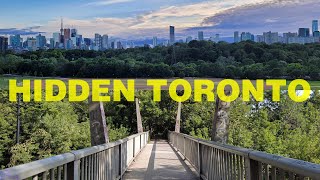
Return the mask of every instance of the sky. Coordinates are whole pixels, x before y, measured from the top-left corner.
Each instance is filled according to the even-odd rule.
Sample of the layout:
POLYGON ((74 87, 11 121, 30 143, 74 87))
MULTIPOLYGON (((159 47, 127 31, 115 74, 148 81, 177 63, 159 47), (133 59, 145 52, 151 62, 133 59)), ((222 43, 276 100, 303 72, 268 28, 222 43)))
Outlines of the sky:
POLYGON ((0 34, 8 35, 13 34, 21 34, 30 36, 34 36, 40 32, 50 37, 53 32, 59 32, 60 26, 60 20, 63 16, 65 28, 77 28, 80 34, 82 34, 86 37, 93 37, 94 33, 107 34, 112 37, 116 37, 126 39, 137 39, 150 38, 154 36, 161 38, 168 38, 169 26, 173 24, 176 28, 176 33, 177 39, 189 36, 197 37, 197 31, 204 31, 205 37, 213 36, 218 33, 223 37, 233 36, 233 31, 240 31, 251 32, 255 34, 261 34, 266 31, 289 32, 297 32, 299 27, 306 27, 311 28, 311 23, 313 19, 320 19, 320 5, 319 0, 27 0, 1 0, 0 13, 0 34))

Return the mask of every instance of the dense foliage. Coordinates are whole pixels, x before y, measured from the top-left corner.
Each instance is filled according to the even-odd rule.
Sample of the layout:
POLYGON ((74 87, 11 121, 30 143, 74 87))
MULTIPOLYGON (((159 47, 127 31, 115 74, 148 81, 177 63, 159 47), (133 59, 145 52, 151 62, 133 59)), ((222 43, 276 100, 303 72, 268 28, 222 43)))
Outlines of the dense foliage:
POLYGON ((0 74, 3 73, 9 74, 14 73, 25 75, 75 77, 88 77, 92 78, 101 77, 105 78, 150 77, 201 77, 232 78, 247 78, 251 79, 264 78, 275 78, 284 77, 288 79, 292 78, 302 78, 316 80, 320 80, 320 44, 309 44, 305 45, 291 44, 276 44, 268 45, 263 43, 245 42, 230 44, 223 42, 216 43, 205 41, 192 41, 188 44, 182 43, 178 43, 173 46, 167 47, 157 47, 153 49, 147 47, 128 49, 100 51, 68 50, 70 51, 58 50, 54 50, 31 52, 27 52, 20 54, 15 54, 9 52, 5 55, 0 56, 0 74))
MULTIPOLYGON (((270 102, 270 94, 266 92, 266 100, 262 103, 252 102, 244 102, 240 99, 232 103, 230 111, 229 144, 258 150, 313 162, 320 163, 320 94, 316 93, 306 103, 295 103, 284 93, 279 103, 270 102)), ((90 146, 90 135, 88 117, 88 102, 72 103, 64 101, 52 103, 45 102, 39 103, 22 103, 21 124, 21 144, 15 145, 16 115, 16 103, 9 103, 7 91, 0 91, 0 163, 2 168, 24 163, 81 148, 90 146)), ((152 102, 152 91, 139 91, 136 95, 141 101, 140 105, 144 129, 150 131, 152 137, 166 137, 168 130, 174 130, 177 103, 170 98, 167 91, 162 92, 162 102, 152 102)), ((210 135, 215 103, 211 102, 205 102, 197 103, 192 100, 183 103, 182 114, 181 132, 205 139, 210 139, 210 135)), ((105 109, 111 140, 116 140, 137 132, 135 108, 135 103, 124 101, 105 103, 105 109)))

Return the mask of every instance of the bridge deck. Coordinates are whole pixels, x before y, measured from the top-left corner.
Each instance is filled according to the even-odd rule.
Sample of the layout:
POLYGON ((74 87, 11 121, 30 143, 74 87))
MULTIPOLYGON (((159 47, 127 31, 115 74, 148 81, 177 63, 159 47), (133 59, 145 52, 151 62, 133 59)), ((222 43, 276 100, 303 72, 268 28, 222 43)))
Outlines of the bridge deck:
POLYGON ((139 180, 143 179, 148 180, 160 180, 165 179, 188 180, 199 179, 192 170, 189 164, 188 166, 172 147, 165 141, 155 141, 150 143, 146 146, 135 160, 131 165, 125 175, 123 179, 128 180, 139 180))

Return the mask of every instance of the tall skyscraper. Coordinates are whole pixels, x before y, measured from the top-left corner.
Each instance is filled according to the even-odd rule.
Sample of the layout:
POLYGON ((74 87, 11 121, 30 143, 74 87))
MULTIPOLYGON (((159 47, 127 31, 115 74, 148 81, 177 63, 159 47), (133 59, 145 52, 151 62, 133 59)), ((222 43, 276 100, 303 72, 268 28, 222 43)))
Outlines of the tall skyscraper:
POLYGON ((318 26, 318 20, 313 20, 312 23, 312 33, 316 31, 319 31, 318 26))
POLYGON ((175 27, 174 26, 170 26, 170 43, 171 45, 175 43, 175 27))
POLYGON ((71 39, 71 30, 69 29, 64 29, 64 44, 66 48, 67 41, 71 39))
POLYGON ((83 36, 78 34, 77 37, 77 39, 76 46, 81 47, 83 43, 83 36))
POLYGON ((102 36, 102 48, 104 49, 108 49, 109 47, 109 39, 108 34, 107 36, 106 34, 102 36))
POLYGON ((56 46, 56 44, 54 38, 50 38, 50 49, 54 49, 56 46))
POLYGON ((22 47, 22 43, 21 36, 19 35, 12 35, 14 36, 10 36, 10 45, 11 45, 13 49, 17 49, 22 47))
POLYGON ((36 47, 42 49, 40 48, 44 48, 47 42, 46 41, 46 37, 41 35, 40 33, 37 37, 36 35, 36 47))
POLYGON ((61 22, 60 35, 60 43, 63 44, 64 44, 64 31, 63 24, 63 20, 61 17, 61 22))
POLYGON ((236 43, 240 42, 239 31, 235 31, 234 34, 234 42, 236 43))
POLYGON ((27 47, 29 51, 36 51, 37 49, 37 40, 33 38, 28 38, 27 41, 27 47))
POLYGON ((61 35, 60 33, 53 33, 54 46, 55 48, 59 46, 61 35))
POLYGON ((0 36, 0 53, 4 53, 8 48, 8 38, 3 36, 0 36))
POLYGON ((84 44, 87 46, 91 46, 92 44, 92 40, 89 38, 84 38, 84 44))
POLYGON ((71 37, 76 37, 77 35, 77 29, 71 29, 71 37))
POLYGON ((154 36, 153 39, 153 47, 156 47, 158 45, 158 41, 156 36, 154 36))
POLYGON ((299 28, 299 34, 298 32, 299 37, 310 37, 310 29, 308 28, 299 28))
POLYGON ((102 46, 102 36, 99 34, 97 33, 96 32, 94 41, 95 45, 95 49, 100 50, 101 50, 102 46))
POLYGON ((199 31, 198 34, 198 39, 199 41, 203 41, 204 39, 204 35, 203 31, 199 31))

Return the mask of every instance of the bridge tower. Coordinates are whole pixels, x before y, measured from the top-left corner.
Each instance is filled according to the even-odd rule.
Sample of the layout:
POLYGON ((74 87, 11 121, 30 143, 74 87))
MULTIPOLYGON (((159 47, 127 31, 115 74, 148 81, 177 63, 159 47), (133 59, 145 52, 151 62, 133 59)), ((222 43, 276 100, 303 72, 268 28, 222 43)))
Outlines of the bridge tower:
POLYGON ((135 98, 136 108, 137 124, 137 129, 138 133, 143 133, 142 119, 140 111, 140 102, 138 98, 135 98))
POLYGON ((181 108, 182 104, 180 101, 178 104, 177 116, 176 117, 175 132, 180 133, 180 128, 181 114, 181 108))

